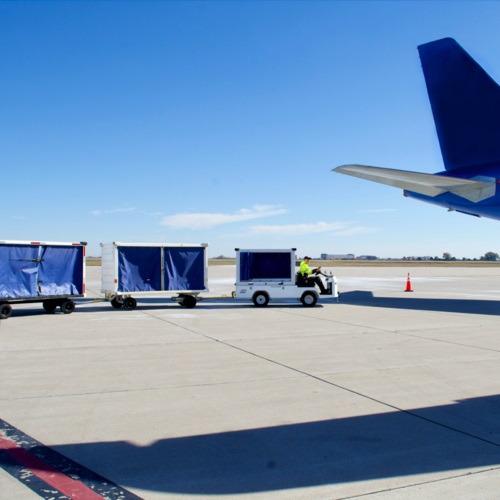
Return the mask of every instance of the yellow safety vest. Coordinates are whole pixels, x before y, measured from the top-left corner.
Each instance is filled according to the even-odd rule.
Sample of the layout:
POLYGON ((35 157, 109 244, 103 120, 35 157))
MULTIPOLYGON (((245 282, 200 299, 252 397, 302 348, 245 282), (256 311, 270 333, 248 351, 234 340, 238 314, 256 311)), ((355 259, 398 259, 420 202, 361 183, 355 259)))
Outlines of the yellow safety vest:
POLYGON ((312 271, 307 262, 303 261, 300 264, 299 271, 302 275, 306 277, 312 273, 312 271))

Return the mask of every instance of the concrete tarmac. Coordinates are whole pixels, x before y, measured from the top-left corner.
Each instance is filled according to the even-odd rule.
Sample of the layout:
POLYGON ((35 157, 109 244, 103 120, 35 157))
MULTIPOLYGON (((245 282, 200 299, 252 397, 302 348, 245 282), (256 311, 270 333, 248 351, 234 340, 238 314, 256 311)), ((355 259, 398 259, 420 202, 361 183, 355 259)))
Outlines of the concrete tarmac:
MULTIPOLYGON (((11 318, 0 321, 0 419, 39 443, 134 494, 147 500, 216 498, 237 499, 334 499, 367 496, 374 499, 459 498, 498 498, 500 483, 500 266, 482 268, 450 267, 342 267, 333 270, 339 281, 340 300, 321 299, 316 307, 306 309, 298 301, 273 303, 262 309, 230 298, 224 300, 213 298, 234 290, 234 266, 209 267, 209 291, 194 309, 184 309, 164 296, 135 296, 139 304, 134 311, 114 310, 100 294, 100 267, 87 267, 87 299, 78 299, 74 314, 46 314, 40 304, 14 304, 11 318), (409 271, 413 292, 404 292, 409 271)), ((31 489, 11 472, 16 468, 2 453, 0 427, 0 499, 28 500, 43 497, 43 489, 31 489)))

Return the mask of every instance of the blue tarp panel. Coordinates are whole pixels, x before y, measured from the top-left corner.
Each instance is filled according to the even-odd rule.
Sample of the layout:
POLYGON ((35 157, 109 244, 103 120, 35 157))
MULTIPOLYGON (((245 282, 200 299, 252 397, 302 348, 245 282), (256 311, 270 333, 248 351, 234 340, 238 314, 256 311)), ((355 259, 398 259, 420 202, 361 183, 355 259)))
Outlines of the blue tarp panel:
POLYGON ((164 286, 165 290, 177 291, 188 290, 205 290, 205 260, 204 255, 205 247, 166 247, 164 250, 164 286))
POLYGON ((40 295, 83 295, 83 257, 84 247, 80 246, 43 246, 41 249, 41 255, 38 273, 38 285, 40 295))
POLYGON ((37 276, 39 247, 27 245, 0 245, 0 298, 27 298, 37 296, 37 276))
POLYGON ((157 291, 161 290, 161 247, 130 247, 120 246, 118 249, 118 291, 122 292, 143 291, 157 291))
POLYGON ((291 269, 291 259, 290 252, 240 252, 240 281, 265 280, 285 280, 290 279, 292 274, 291 269))
POLYGON ((9 299, 15 299, 36 298, 42 296, 56 296, 83 295, 83 257, 84 248, 80 246, 60 246, 13 244, 0 245, 0 298, 9 299))

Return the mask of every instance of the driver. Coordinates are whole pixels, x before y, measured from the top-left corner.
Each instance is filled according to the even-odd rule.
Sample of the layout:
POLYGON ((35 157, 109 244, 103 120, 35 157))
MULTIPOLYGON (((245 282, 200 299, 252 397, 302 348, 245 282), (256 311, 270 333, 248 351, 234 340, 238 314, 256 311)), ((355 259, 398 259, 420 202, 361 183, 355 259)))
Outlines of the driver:
POLYGON ((311 258, 306 255, 300 264, 299 271, 303 277, 306 285, 314 286, 314 284, 317 284, 320 290, 321 294, 327 294, 327 291, 321 279, 318 275, 321 269, 321 266, 315 269, 310 269, 309 265, 311 258))

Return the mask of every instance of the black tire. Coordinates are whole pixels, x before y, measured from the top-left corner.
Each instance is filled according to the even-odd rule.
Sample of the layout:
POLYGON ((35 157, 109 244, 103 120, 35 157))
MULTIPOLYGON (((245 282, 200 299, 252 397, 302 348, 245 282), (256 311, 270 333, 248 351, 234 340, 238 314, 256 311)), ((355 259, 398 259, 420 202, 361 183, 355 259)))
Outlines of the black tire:
POLYGON ((133 310, 135 309, 137 305, 137 300, 132 297, 126 297, 123 301, 123 308, 126 310, 133 310))
POLYGON ((74 311, 76 306, 74 301, 67 299, 69 300, 64 300, 60 305, 61 312, 65 314, 70 314, 74 311))
POLYGON ((315 293, 308 291, 302 295, 300 300, 305 307, 312 307, 316 305, 317 301, 317 297, 315 293))
POLYGON ((195 296, 189 295, 187 295, 182 298, 182 303, 181 305, 187 308, 193 308, 196 306, 197 302, 197 300, 195 296))
POLYGON ((253 296, 252 300, 253 300, 254 305, 258 307, 264 307, 268 305, 269 301, 269 297, 267 293, 263 292, 256 292, 253 296))
POLYGON ((58 306, 58 302, 54 300, 44 300, 42 303, 42 305, 45 311, 51 313, 53 313, 57 307, 58 306))
POLYGON ((12 313, 12 307, 8 304, 0 304, 0 319, 6 319, 10 317, 12 313))
POLYGON ((111 300, 110 304, 111 302, 112 307, 116 308, 114 309, 119 309, 123 307, 123 301, 120 300, 116 297, 115 297, 111 300))

